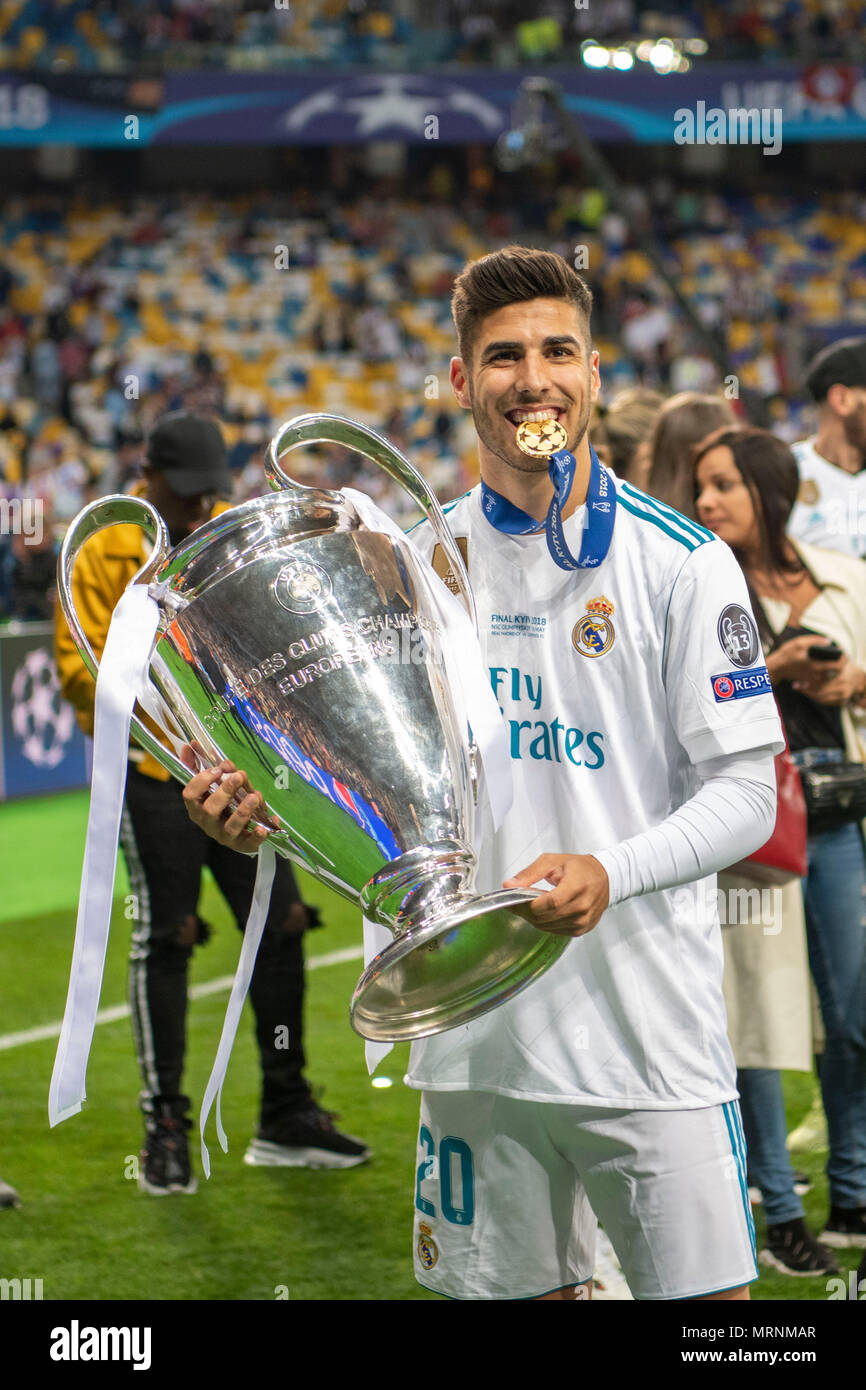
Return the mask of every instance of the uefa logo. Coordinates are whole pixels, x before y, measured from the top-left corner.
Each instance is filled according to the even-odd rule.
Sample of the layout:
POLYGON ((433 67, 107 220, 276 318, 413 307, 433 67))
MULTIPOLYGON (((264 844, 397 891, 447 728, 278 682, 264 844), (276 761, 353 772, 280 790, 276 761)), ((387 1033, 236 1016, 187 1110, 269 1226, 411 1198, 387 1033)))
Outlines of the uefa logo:
POLYGON ((288 611, 299 614, 311 613, 322 607, 332 595, 332 582, 326 571, 309 561, 299 559, 282 568, 274 582, 274 594, 279 604, 288 611))

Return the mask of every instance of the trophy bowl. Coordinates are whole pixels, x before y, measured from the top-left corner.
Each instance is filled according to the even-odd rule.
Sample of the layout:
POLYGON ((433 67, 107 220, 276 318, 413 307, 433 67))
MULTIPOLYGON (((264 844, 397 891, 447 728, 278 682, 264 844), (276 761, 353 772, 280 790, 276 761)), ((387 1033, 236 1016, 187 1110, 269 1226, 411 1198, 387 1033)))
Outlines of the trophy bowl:
MULTIPOLYGON (((448 557, 473 623, 476 617, 468 576, 435 497, 409 462, 371 429, 341 417, 307 414, 283 426, 271 442, 266 469, 272 491, 216 516, 172 550, 163 521, 147 501, 129 496, 103 498, 83 510, 69 528, 59 561, 59 598, 82 658, 95 677, 98 665, 74 609, 74 559, 89 536, 106 526, 135 522, 154 542, 152 556, 131 582, 146 583, 161 612, 149 666, 150 694, 170 731, 195 747, 203 768, 227 759, 245 772, 266 803, 258 823, 267 824, 274 849, 356 904, 370 921, 387 927, 395 938, 366 968, 351 999, 351 1025, 368 1040, 393 1041, 423 1037, 463 1024, 510 998, 546 970, 562 952, 568 940, 536 929, 523 914, 535 891, 475 892, 477 858, 472 848, 477 790, 475 751, 447 677, 440 612, 431 586, 441 583, 400 533, 372 530, 348 496, 296 483, 280 467, 285 454, 306 444, 333 442, 363 453, 402 484, 427 514, 448 557)), ((183 783, 191 773, 136 716, 132 736, 183 783)))

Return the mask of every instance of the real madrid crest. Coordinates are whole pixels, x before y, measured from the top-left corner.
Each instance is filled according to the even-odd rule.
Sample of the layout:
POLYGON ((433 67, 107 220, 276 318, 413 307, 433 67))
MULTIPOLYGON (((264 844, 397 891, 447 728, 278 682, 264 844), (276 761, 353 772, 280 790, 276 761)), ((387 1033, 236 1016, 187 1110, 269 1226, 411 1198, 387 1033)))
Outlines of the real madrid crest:
POLYGON ((615 609, 614 604, 602 595, 591 600, 586 604, 587 614, 576 623, 572 633, 572 644, 580 654, 589 657, 598 657, 607 652, 613 644, 615 633, 611 619, 615 609))
POLYGON ((326 571, 319 566, 305 559, 298 559, 284 566, 279 572, 273 584, 274 595, 279 603, 288 611, 300 614, 310 613, 323 606, 332 593, 332 582, 326 571))
POLYGON ((815 481, 809 478, 804 478, 800 483, 798 494, 798 501, 806 505, 815 505, 819 500, 820 495, 818 487, 815 481))
POLYGON ((425 1270, 429 1270, 437 1263, 439 1256, 438 1248, 432 1237, 432 1229, 424 1222, 420 1222, 419 1227, 419 1237, 417 1243, 417 1250, 419 1261, 425 1270))

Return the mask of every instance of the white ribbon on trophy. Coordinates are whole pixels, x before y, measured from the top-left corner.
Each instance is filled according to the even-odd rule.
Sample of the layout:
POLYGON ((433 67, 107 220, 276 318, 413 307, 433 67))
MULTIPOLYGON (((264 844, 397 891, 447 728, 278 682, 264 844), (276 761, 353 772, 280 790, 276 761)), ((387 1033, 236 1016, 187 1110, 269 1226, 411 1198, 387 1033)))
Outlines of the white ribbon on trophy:
POLYGON ((94 741, 90 805, 72 964, 63 1022, 49 1092, 49 1120, 51 1127, 79 1111, 86 1096, 86 1070, 96 1022, 110 924, 119 830, 125 787, 130 724, 136 696, 147 683, 147 669, 160 615, 158 606, 144 585, 133 585, 124 592, 114 611, 98 673, 95 702, 94 741))

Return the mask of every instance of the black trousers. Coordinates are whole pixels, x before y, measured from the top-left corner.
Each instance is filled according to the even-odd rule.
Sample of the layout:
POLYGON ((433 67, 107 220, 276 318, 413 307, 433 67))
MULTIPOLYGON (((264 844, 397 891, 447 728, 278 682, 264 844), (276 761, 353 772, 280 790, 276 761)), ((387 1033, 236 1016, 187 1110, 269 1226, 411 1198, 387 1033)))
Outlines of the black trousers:
MULTIPOLYGON (((130 762, 120 836, 133 896, 130 914, 134 921, 130 957, 130 998, 136 1049, 144 1083, 142 1107, 147 1114, 157 1102, 188 1107, 182 1088, 186 1030, 188 965, 194 946, 208 934, 197 912, 202 870, 208 866, 240 929, 244 928, 253 894, 257 860, 218 845, 191 822, 183 805, 181 784, 143 776, 130 762)), ((249 990, 263 1075, 259 1130, 265 1131, 311 1098, 303 1073, 305 1062, 302 1038, 304 984, 303 917, 297 885, 288 861, 278 857, 269 912, 249 990)))

